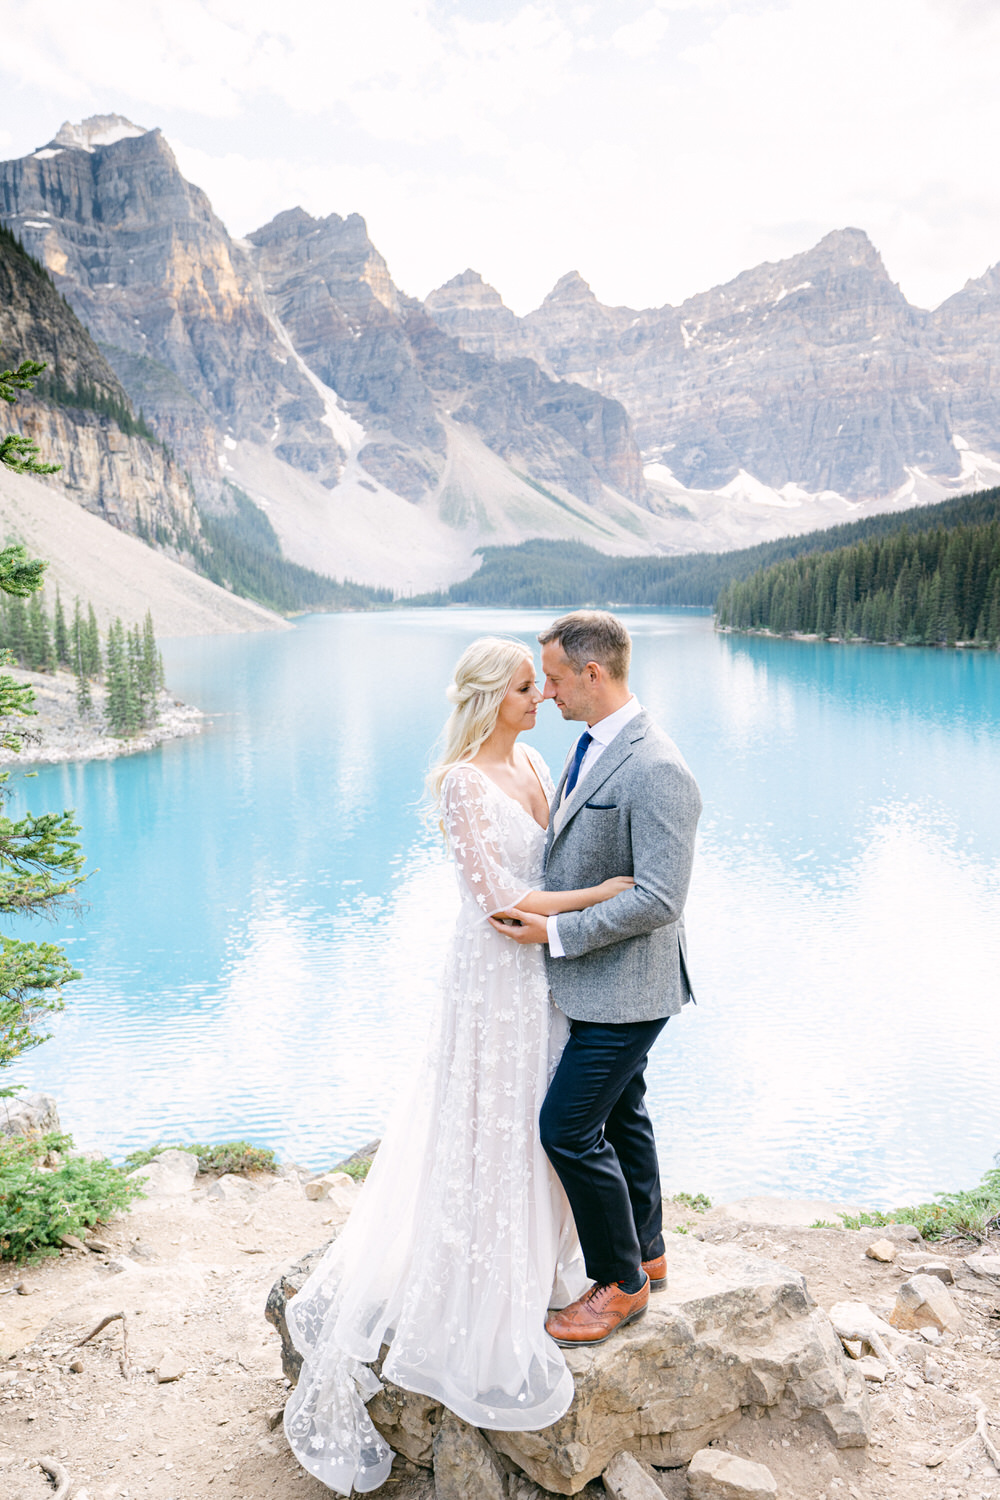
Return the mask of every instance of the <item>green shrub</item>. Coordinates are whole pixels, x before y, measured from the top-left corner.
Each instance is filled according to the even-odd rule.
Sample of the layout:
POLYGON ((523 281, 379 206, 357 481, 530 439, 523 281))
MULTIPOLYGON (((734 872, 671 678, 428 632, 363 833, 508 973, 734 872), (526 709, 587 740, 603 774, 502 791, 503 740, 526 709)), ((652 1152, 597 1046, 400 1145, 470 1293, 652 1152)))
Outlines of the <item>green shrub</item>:
POLYGON ((913 1224, 925 1239, 932 1240, 951 1237, 963 1237, 984 1241, 992 1231, 1000 1229, 1000 1163, 986 1173, 977 1187, 962 1192, 937 1194, 933 1202, 887 1211, 863 1212, 856 1216, 840 1215, 845 1229, 877 1228, 899 1223, 913 1224))
POLYGON ((125 1159, 125 1169, 130 1170, 147 1165, 157 1156, 168 1149, 180 1150, 198 1156, 198 1174, 244 1173, 251 1171, 274 1171, 277 1165, 273 1150, 256 1146, 243 1139, 212 1144, 204 1144, 180 1142, 173 1145, 159 1144, 130 1153, 125 1159))
POLYGON ((60 1235, 80 1233, 126 1209, 132 1200, 143 1195, 137 1184, 128 1181, 108 1160, 92 1161, 64 1156, 73 1147, 70 1136, 51 1134, 38 1138, 0 1137, 0 1260, 25 1261, 58 1254, 60 1235), (53 1170, 46 1169, 42 1164, 51 1151, 64 1158, 53 1170))
POLYGON ((344 1162, 331 1170, 345 1173, 355 1181, 360 1182, 364 1181, 368 1174, 372 1165, 371 1158, 361 1160, 344 1162))

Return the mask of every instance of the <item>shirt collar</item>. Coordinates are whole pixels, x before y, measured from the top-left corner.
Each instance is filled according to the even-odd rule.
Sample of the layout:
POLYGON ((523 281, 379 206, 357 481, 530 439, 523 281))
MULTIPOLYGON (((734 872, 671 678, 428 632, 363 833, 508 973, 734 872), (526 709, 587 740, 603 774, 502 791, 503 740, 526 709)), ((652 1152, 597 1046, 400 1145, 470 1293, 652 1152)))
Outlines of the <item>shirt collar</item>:
POLYGON ((642 711, 642 706, 633 694, 622 707, 589 727, 591 738, 606 747, 621 731, 628 723, 642 711))

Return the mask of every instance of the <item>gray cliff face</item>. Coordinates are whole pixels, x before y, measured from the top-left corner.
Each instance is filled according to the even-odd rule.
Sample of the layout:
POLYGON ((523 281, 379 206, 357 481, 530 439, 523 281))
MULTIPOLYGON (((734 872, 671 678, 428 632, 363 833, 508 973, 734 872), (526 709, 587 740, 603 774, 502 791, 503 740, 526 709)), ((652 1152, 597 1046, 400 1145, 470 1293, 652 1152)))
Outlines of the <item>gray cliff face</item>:
POLYGON ((299 208, 284 212, 249 237, 264 291, 302 358, 362 422, 370 439, 359 460, 375 477, 413 501, 435 486, 443 466, 446 441, 431 395, 423 381, 405 333, 401 301, 385 263, 369 240, 363 218, 332 215, 318 221, 299 208))
POLYGON ((137 432, 127 393, 90 336, 47 278, 16 245, 0 237, 0 358, 11 367, 30 357, 48 365, 33 392, 22 394, 14 405, 0 404, 0 432, 17 431, 36 442, 44 460, 63 466, 53 479, 71 498, 120 528, 183 547, 186 536, 199 531, 191 490, 181 470, 163 447, 137 432))
POLYGON ((515 339, 516 369, 445 338, 414 300, 399 294, 360 217, 313 219, 299 208, 283 213, 244 242, 232 241, 203 192, 184 180, 160 131, 145 131, 118 116, 103 116, 63 127, 49 146, 22 159, 0 164, 0 217, 45 264, 129 395, 192 474, 201 498, 218 501, 225 440, 250 440, 331 488, 339 482, 347 458, 327 420, 327 400, 308 375, 317 375, 363 425, 367 437, 357 459, 370 475, 413 502, 436 492, 448 463, 447 418, 469 423, 514 468, 592 501, 602 501, 605 483, 639 500, 644 498, 640 458, 628 418, 618 403, 549 377, 526 359, 527 336, 515 339))
POLYGON ((959 437, 976 451, 996 452, 1000 441, 1000 264, 996 264, 979 279, 968 281, 963 289, 945 302, 929 317, 928 336, 945 377, 951 420, 959 437))
MULTIPOLYGON (((917 465, 940 476, 953 476, 959 468, 951 431, 959 411, 970 407, 967 425, 986 449, 996 448, 999 434, 991 399, 955 400, 956 386, 975 372, 948 370, 946 355, 961 363, 973 307, 990 302, 995 291, 965 292, 966 303, 949 317, 914 310, 889 278, 878 254, 862 231, 850 229, 828 235, 809 252, 752 270, 679 306, 640 311, 602 306, 577 272, 569 273, 520 325, 530 336, 534 356, 561 376, 618 399, 630 414, 645 458, 662 459, 682 482, 693 488, 719 488, 744 469, 772 486, 798 483, 811 491, 830 489, 851 497, 884 495, 905 479, 904 465, 917 465)), ((488 339, 489 326, 481 319, 473 325, 478 348, 488 339)), ((495 348, 509 348, 511 334, 505 329, 495 348)))
POLYGON ((249 237, 263 288, 299 353, 364 426, 368 439, 358 458, 371 475, 411 500, 419 500, 437 486, 448 456, 444 417, 468 424, 514 468, 540 481, 562 485, 583 499, 600 503, 605 483, 638 500, 644 495, 640 459, 628 418, 620 405, 578 385, 552 380, 530 359, 505 360, 467 349, 430 318, 420 303, 398 292, 360 217, 314 219, 299 208, 282 214, 249 237))
POLYGON ((322 422, 323 404, 282 344, 255 289, 246 256, 230 238, 202 191, 183 180, 169 147, 158 130, 124 135, 108 144, 88 144, 114 132, 97 130, 109 117, 62 129, 50 146, 26 158, 0 163, 0 218, 43 263, 158 430, 203 483, 217 483, 219 433, 270 441, 276 432, 310 451, 310 467, 335 481, 343 457, 322 422))

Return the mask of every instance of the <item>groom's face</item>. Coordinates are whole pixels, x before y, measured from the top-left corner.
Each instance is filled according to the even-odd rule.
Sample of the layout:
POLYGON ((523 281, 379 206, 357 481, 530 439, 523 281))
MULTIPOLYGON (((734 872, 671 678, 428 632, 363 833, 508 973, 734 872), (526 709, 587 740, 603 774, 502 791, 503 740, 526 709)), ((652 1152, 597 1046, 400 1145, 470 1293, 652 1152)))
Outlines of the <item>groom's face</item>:
POLYGON ((565 720, 574 721, 589 720, 592 703, 592 682, 587 668, 577 674, 559 644, 553 642, 543 646, 541 656, 542 666, 545 677, 543 699, 553 699, 565 720))

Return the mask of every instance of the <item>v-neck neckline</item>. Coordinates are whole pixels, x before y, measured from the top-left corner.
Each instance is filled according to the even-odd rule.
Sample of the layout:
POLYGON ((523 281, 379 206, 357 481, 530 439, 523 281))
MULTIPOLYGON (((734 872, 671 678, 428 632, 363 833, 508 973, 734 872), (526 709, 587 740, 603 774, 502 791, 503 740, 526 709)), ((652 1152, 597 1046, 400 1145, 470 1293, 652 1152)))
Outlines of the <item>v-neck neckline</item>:
MULTIPOLYGON (((497 783, 482 767, 478 766, 473 762, 469 762, 470 766, 475 769, 504 797, 520 809, 540 831, 547 832, 549 823, 547 818, 545 825, 540 823, 532 812, 514 796, 497 783)), ((531 756, 525 752, 530 767, 542 792, 544 799, 545 790, 531 756)), ((549 800, 545 797, 547 806, 549 800)))

